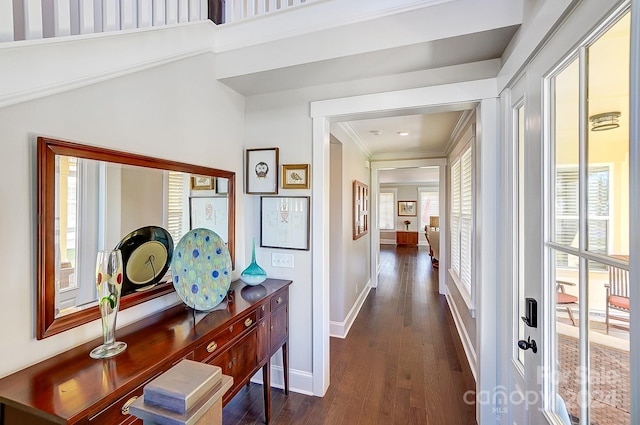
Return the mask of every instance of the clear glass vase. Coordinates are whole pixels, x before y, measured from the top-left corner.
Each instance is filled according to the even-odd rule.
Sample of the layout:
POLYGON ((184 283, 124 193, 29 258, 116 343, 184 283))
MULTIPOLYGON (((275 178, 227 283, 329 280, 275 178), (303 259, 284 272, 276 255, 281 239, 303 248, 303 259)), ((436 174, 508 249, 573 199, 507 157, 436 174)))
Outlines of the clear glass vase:
POLYGON ((253 286, 258 285, 265 281, 267 277, 266 271, 257 264, 255 256, 255 241, 253 238, 252 243, 252 259, 251 263, 241 274, 240 278, 245 284, 253 286))
POLYGON ((101 317, 103 340, 103 344, 97 347, 90 352, 90 356, 97 359, 112 357, 126 350, 127 344, 123 342, 116 341, 115 334, 117 312, 119 308, 122 283, 123 279, 123 264, 120 250, 104 250, 98 252, 97 256, 96 273, 96 285, 97 289, 98 305, 101 317))

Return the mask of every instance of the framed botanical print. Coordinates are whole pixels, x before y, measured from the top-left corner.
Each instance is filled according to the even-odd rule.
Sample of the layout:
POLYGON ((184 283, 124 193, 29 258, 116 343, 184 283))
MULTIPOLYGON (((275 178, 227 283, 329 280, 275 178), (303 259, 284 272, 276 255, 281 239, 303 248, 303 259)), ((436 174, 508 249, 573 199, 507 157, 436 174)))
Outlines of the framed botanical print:
POLYGON ((279 154, 279 148, 260 148, 258 149, 246 149, 245 174, 245 192, 248 194, 278 194, 279 154))

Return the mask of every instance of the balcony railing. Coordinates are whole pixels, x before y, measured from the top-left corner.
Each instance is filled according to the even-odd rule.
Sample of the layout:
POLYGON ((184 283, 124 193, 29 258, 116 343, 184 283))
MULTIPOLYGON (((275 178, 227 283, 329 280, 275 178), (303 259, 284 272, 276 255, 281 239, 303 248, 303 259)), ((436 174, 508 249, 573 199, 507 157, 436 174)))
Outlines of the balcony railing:
POLYGON ((0 42, 29 40, 151 27, 198 21, 211 19, 218 24, 246 19, 298 6, 315 0, 43 0, 0 0, 0 42))

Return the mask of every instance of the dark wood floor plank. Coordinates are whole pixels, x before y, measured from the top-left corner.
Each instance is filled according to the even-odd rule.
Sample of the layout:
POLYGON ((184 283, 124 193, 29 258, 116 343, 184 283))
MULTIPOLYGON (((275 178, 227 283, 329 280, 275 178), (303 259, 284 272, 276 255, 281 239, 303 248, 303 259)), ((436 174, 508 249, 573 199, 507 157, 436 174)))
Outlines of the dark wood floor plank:
MULTIPOLYGON (((475 406, 464 404, 464 392, 474 389, 475 383, 445 298, 438 294, 438 270, 432 268, 426 248, 382 246, 380 258, 381 263, 378 287, 371 290, 349 332, 345 339, 332 338, 330 350, 331 385, 323 398, 302 395, 292 392, 286 397, 282 390, 272 389, 272 425, 347 425, 404 424, 427 425, 475 425, 475 406)), ((262 389, 261 385, 251 384, 249 388, 238 393, 223 410, 223 425, 255 425, 264 423, 262 389)))

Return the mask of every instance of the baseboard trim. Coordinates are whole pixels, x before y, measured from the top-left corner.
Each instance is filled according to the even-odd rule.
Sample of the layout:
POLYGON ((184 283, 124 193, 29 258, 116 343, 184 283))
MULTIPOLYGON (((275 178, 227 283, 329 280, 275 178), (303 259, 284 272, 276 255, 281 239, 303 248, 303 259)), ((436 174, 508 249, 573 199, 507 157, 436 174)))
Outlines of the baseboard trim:
POLYGON ((477 374, 476 370, 477 360, 477 355, 473 347, 473 345, 467 332, 463 324, 455 303, 452 298, 448 287, 447 286, 445 296, 454 320, 455 325, 462 343, 464 351, 475 381, 477 382, 477 374))
POLYGON ((364 303, 368 294, 371 291, 370 280, 366 285, 364 290, 363 290, 350 311, 344 321, 340 322, 330 321, 330 337, 335 337, 344 339, 347 335, 351 327, 364 303))
MULTIPOLYGON (((313 376, 311 373, 289 368, 289 390, 298 393, 305 395, 313 396, 313 376)), ((284 371, 282 366, 271 364, 271 387, 280 389, 284 389, 284 371)), ((251 382, 262 385, 263 384, 262 375, 262 371, 260 370, 251 378, 251 382)))

